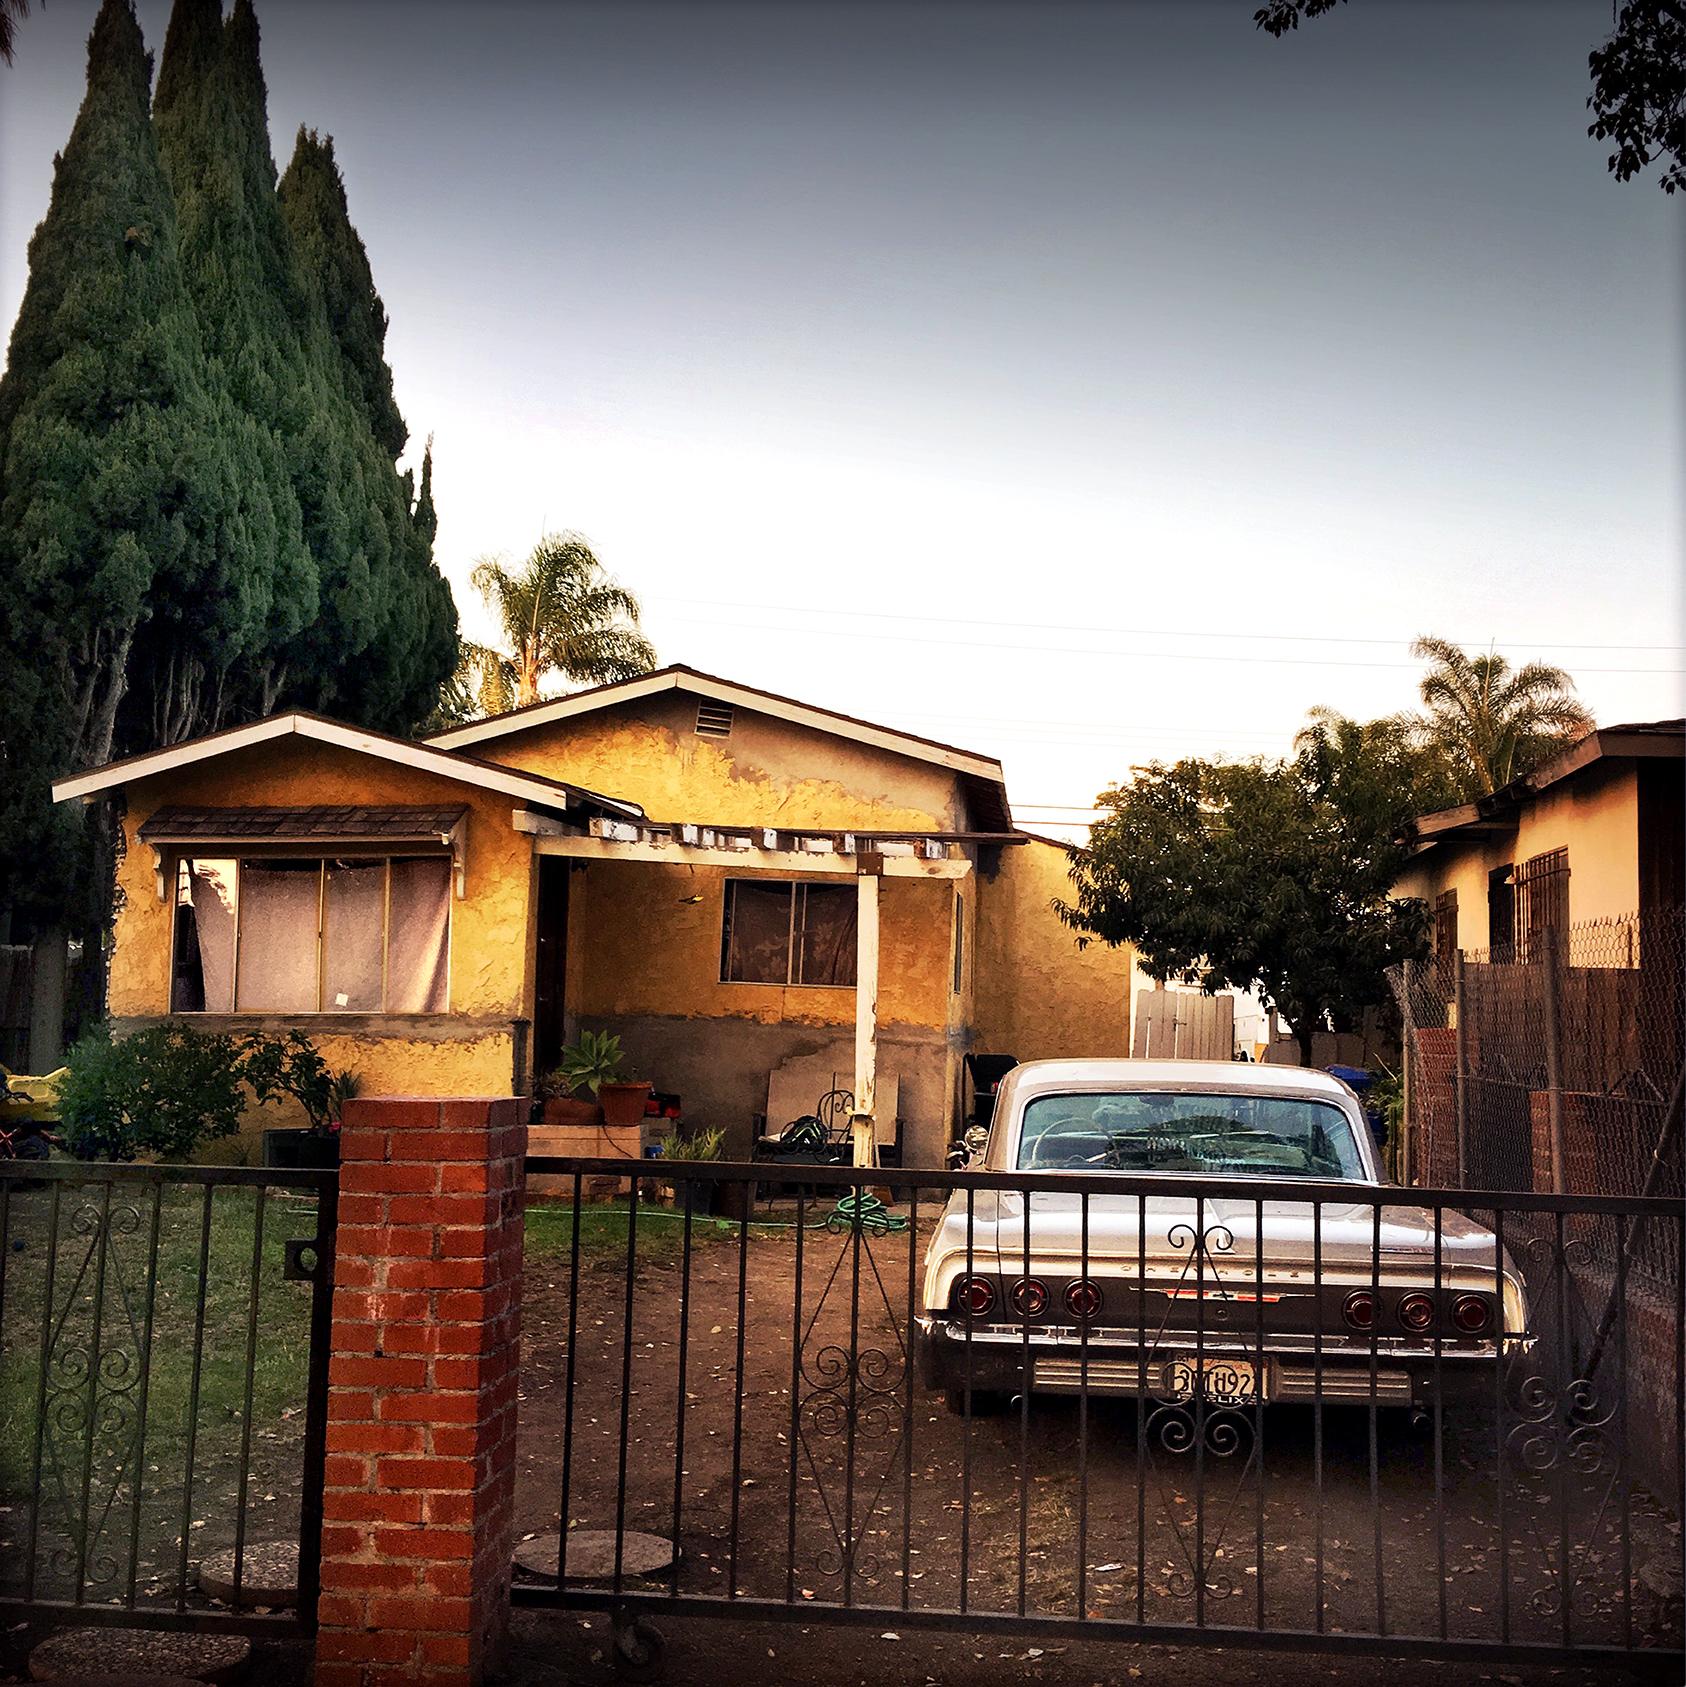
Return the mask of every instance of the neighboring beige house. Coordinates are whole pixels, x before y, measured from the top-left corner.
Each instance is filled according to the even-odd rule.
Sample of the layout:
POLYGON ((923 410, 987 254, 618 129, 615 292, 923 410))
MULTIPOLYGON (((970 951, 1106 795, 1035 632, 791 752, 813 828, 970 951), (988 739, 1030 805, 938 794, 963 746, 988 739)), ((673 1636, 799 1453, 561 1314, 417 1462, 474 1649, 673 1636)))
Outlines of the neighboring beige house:
POLYGON ((175 1016, 220 1029, 306 1027, 334 1065, 357 1069, 369 1094, 523 1094, 583 1027, 619 1033, 633 1074, 682 1097, 689 1120, 725 1128, 731 1150, 747 1152, 754 1117, 808 1111, 835 1082, 910 1164, 939 1165, 963 1105, 962 1058, 968 1051, 1036 1056, 1127 1054, 1132 950, 1080 945, 1050 907, 1065 885, 1066 849, 1015 828, 997 760, 678 666, 409 742, 295 712, 68 778, 55 787, 60 800, 118 794, 126 809, 109 1003, 119 1028, 175 1016))
POLYGON ((1630 922, 1638 935, 1648 920, 1680 908, 1686 868, 1686 724, 1677 719, 1599 728, 1545 764, 1486 798, 1418 818, 1412 830, 1418 850, 1395 886, 1395 895, 1423 898, 1433 910, 1436 954, 1445 962, 1455 950, 1490 952, 1492 960, 1527 960, 1547 930, 1563 931, 1597 922, 1630 922))

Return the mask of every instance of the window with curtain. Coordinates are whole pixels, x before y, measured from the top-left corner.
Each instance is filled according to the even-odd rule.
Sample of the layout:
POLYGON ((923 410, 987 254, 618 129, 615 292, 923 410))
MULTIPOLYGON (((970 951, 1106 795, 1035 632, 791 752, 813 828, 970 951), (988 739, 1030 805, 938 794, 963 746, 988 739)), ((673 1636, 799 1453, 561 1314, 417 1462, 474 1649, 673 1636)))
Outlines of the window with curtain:
POLYGON ((447 1008, 451 862, 444 856, 410 857, 183 859, 177 867, 171 1005, 173 1012, 310 1013, 432 1013, 447 1008))
POLYGON ((853 882, 841 885, 780 881, 729 879, 725 885, 721 971, 722 981, 778 984, 853 987, 856 979, 857 892, 853 882))

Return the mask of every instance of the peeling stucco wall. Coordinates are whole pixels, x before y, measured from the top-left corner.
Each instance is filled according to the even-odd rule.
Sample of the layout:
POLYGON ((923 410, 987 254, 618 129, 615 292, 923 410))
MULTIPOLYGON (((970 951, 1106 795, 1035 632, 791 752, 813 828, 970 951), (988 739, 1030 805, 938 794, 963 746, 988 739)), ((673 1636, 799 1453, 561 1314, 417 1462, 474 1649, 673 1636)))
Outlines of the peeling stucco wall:
POLYGON ((641 804, 654 821, 877 830, 961 829, 965 821, 957 776, 945 768, 739 708, 729 738, 701 738, 694 732, 698 700, 693 694, 670 692, 479 743, 473 753, 641 804))
POLYGON ((979 875, 973 1046, 977 1051, 1010 1054, 1024 1061, 1045 1058, 1129 1055, 1129 989, 1135 951, 1127 946, 1114 948, 1095 941, 1079 949, 1077 935, 1057 918, 1051 903, 1070 894, 1066 850, 1050 842, 1034 838, 1023 845, 999 848, 993 871, 979 875))

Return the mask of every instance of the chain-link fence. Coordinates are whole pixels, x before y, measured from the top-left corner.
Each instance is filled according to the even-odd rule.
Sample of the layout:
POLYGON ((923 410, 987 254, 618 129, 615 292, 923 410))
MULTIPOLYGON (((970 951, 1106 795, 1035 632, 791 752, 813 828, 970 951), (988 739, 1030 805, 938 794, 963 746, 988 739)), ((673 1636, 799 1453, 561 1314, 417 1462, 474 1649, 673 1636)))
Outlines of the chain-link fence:
POLYGON ((1537 934, 1525 948, 1461 952, 1391 971, 1405 1035, 1407 1102, 1403 1169, 1408 1182, 1448 1187, 1602 1195, 1682 1193, 1680 1094, 1686 919, 1676 910, 1665 916, 1602 921, 1537 934))
MULTIPOLYGON (((1406 1095, 1400 1176, 1416 1186, 1597 1196, 1683 1196, 1682 1063, 1686 1050, 1686 916, 1678 909, 1654 918, 1631 917, 1534 932, 1526 942, 1498 951, 1451 952, 1389 972, 1402 1019, 1406 1095)), ((1630 1384, 1640 1398, 1677 1401, 1682 1367, 1678 1313, 1682 1282, 1680 1239, 1668 1227, 1644 1222, 1592 1225, 1571 1221, 1568 1253, 1555 1238, 1577 1292, 1596 1308, 1624 1300, 1633 1333, 1630 1384)), ((1678 1419, 1668 1408, 1636 1429, 1665 1461, 1676 1444, 1678 1419)), ((1512 1238, 1521 1249, 1552 1241, 1543 1231, 1512 1238)))

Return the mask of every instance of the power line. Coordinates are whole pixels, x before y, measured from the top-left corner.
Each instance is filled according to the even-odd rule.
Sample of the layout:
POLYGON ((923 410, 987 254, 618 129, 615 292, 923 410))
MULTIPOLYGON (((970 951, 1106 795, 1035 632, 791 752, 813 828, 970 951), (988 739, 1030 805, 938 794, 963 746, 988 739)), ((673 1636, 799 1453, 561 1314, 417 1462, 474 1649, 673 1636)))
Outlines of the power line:
MULTIPOLYGON (((1212 652, 1172 652, 1055 645, 898 635, 856 629, 816 626, 795 628, 773 622, 722 621, 680 615, 693 624, 737 630, 777 632, 857 640, 864 638, 887 643, 1064 655, 1123 658, 1139 661, 1187 661, 1212 663, 1358 669, 1421 672, 1420 663, 1347 661, 1300 657, 1249 656, 1212 652)), ((1621 668, 1581 668, 1584 674, 1615 674, 1635 676, 1678 676, 1686 673, 1686 669, 1645 669, 1621 668)))
MULTIPOLYGON (((1406 638, 1220 631, 1188 628, 1168 629, 1006 621, 928 614, 757 603, 738 603, 715 599, 696 599, 650 594, 645 601, 694 606, 816 616, 844 617, 991 628, 1009 631, 1038 631, 1092 633, 1105 636, 1193 638, 1244 641, 1395 646, 1411 642, 1406 638)), ((1492 644, 1559 650, 1619 650, 1673 652, 1686 651, 1686 645, 1609 643, 1489 638, 1454 641, 1467 646, 1482 647, 1492 644)))

